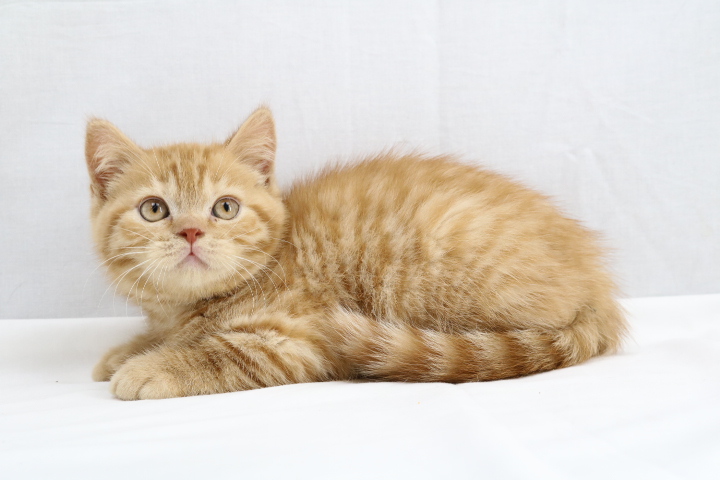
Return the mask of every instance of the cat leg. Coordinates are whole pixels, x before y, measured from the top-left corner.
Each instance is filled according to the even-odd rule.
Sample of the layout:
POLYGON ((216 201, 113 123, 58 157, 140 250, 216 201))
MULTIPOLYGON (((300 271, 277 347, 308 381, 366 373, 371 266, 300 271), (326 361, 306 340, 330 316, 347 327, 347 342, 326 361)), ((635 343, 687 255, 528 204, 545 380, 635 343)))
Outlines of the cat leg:
POLYGON ((138 354, 151 349, 155 347, 159 340, 158 336, 148 332, 137 335, 129 341, 113 348, 108 351, 95 366, 92 372, 92 380, 101 382, 109 380, 118 369, 124 363, 130 358, 138 354))
POLYGON ((292 319, 267 317, 260 319, 246 318, 238 321, 226 322, 207 333, 200 327, 196 335, 189 335, 187 331, 178 336, 179 340, 168 342, 152 351, 133 357, 122 366, 112 378, 110 388, 117 397, 124 400, 153 399, 229 392, 295 383, 321 381, 338 378, 338 363, 322 338, 317 335, 309 321, 296 318, 292 319))

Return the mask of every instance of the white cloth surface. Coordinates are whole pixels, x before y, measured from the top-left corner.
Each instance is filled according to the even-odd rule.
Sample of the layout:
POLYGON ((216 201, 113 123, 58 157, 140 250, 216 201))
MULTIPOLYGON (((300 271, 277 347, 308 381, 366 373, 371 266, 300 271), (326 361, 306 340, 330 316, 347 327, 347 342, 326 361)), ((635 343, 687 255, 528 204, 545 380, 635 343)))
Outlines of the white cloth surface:
POLYGON ((303 384, 218 395, 150 401, 124 402, 111 398, 107 383, 94 383, 89 379, 91 368, 105 350, 143 328, 140 318, 9 320, 0 322, 0 477, 10 479, 242 478, 247 479, 609 479, 720 479, 720 295, 703 296, 626 299, 633 333, 622 353, 594 359, 579 366, 518 379, 461 385, 342 382, 303 384))
POLYGON ((276 114, 278 137, 277 173, 283 185, 335 160, 371 154, 392 146, 455 154, 518 179, 552 196, 565 211, 601 233, 613 252, 612 262, 627 296, 676 295, 720 292, 717 268, 720 251, 720 2, 713 0, 389 0, 338 1, 314 0, 112 1, 0 0, 0 257, 0 318, 105 317, 124 314, 124 309, 114 309, 90 242, 88 180, 83 153, 85 120, 92 115, 109 119, 143 147, 177 141, 223 140, 259 103, 267 103, 276 114))

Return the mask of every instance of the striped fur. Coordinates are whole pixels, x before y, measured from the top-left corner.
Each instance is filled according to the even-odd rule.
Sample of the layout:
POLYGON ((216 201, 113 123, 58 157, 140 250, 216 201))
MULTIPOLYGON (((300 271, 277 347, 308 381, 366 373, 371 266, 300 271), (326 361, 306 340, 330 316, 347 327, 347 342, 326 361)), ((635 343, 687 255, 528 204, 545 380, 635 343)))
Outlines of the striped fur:
POLYGON ((142 150, 108 122, 93 119, 88 126, 86 153, 91 182, 93 231, 97 248, 117 289, 142 306, 148 317, 148 331, 105 355, 93 372, 95 380, 111 380, 111 390, 121 399, 161 398, 233 391, 302 382, 358 378, 410 381, 468 382, 516 377, 573 365, 618 348, 627 325, 613 297, 615 289, 592 233, 562 215, 542 196, 499 175, 446 158, 388 153, 347 166, 334 166, 281 192, 274 178, 275 129, 270 111, 261 107, 227 142, 207 145, 184 144, 142 150), (161 198, 171 214, 160 221, 148 222, 139 214, 138 207, 146 198, 161 198), (242 207, 237 217, 225 221, 211 214, 215 202, 224 197, 234 197, 242 207), (180 232, 189 228, 202 232, 192 247, 180 232))
POLYGON ((401 381, 444 382, 457 383, 512 378, 574 365, 606 351, 616 343, 615 332, 602 331, 602 325, 590 310, 585 310, 567 327, 555 329, 518 329, 506 331, 486 331, 448 332, 427 328, 420 328, 404 323, 379 322, 354 312, 339 311, 333 316, 334 324, 328 333, 341 353, 353 366, 354 374, 358 377, 401 381))

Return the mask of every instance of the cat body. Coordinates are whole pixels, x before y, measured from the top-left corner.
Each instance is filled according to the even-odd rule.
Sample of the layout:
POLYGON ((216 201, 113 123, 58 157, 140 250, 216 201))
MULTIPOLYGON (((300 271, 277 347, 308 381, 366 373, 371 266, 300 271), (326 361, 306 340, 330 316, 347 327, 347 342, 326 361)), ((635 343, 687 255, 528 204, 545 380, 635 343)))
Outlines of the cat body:
POLYGON ((613 297, 614 287, 592 234, 576 222, 562 216, 543 196, 496 174, 446 158, 388 153, 350 165, 332 167, 281 192, 274 179, 275 130, 270 112, 262 107, 224 144, 201 145, 185 144, 141 150, 110 123, 94 119, 88 126, 86 153, 91 178, 93 228, 96 244, 118 289, 140 304, 148 317, 148 331, 107 353, 92 373, 95 380, 110 380, 113 393, 121 399, 161 398, 233 391, 292 383, 359 378, 411 381, 467 382, 508 378, 569 366, 617 348, 626 329, 624 317, 613 297))

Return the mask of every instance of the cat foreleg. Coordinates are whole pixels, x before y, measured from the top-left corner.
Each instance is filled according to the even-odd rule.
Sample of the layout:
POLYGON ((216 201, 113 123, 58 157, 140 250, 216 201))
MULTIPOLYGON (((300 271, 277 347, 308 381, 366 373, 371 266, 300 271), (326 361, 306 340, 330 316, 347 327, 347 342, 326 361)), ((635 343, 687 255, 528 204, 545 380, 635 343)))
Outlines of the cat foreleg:
POLYGON ((126 400, 166 398, 229 392, 295 383, 319 381, 336 378, 335 365, 320 339, 314 337, 308 328, 300 328, 301 320, 293 320, 293 327, 286 322, 275 322, 268 320, 232 324, 211 332, 204 332, 192 340, 185 337, 182 341, 170 342, 146 354, 135 356, 123 364, 111 380, 111 390, 118 398, 126 400))

